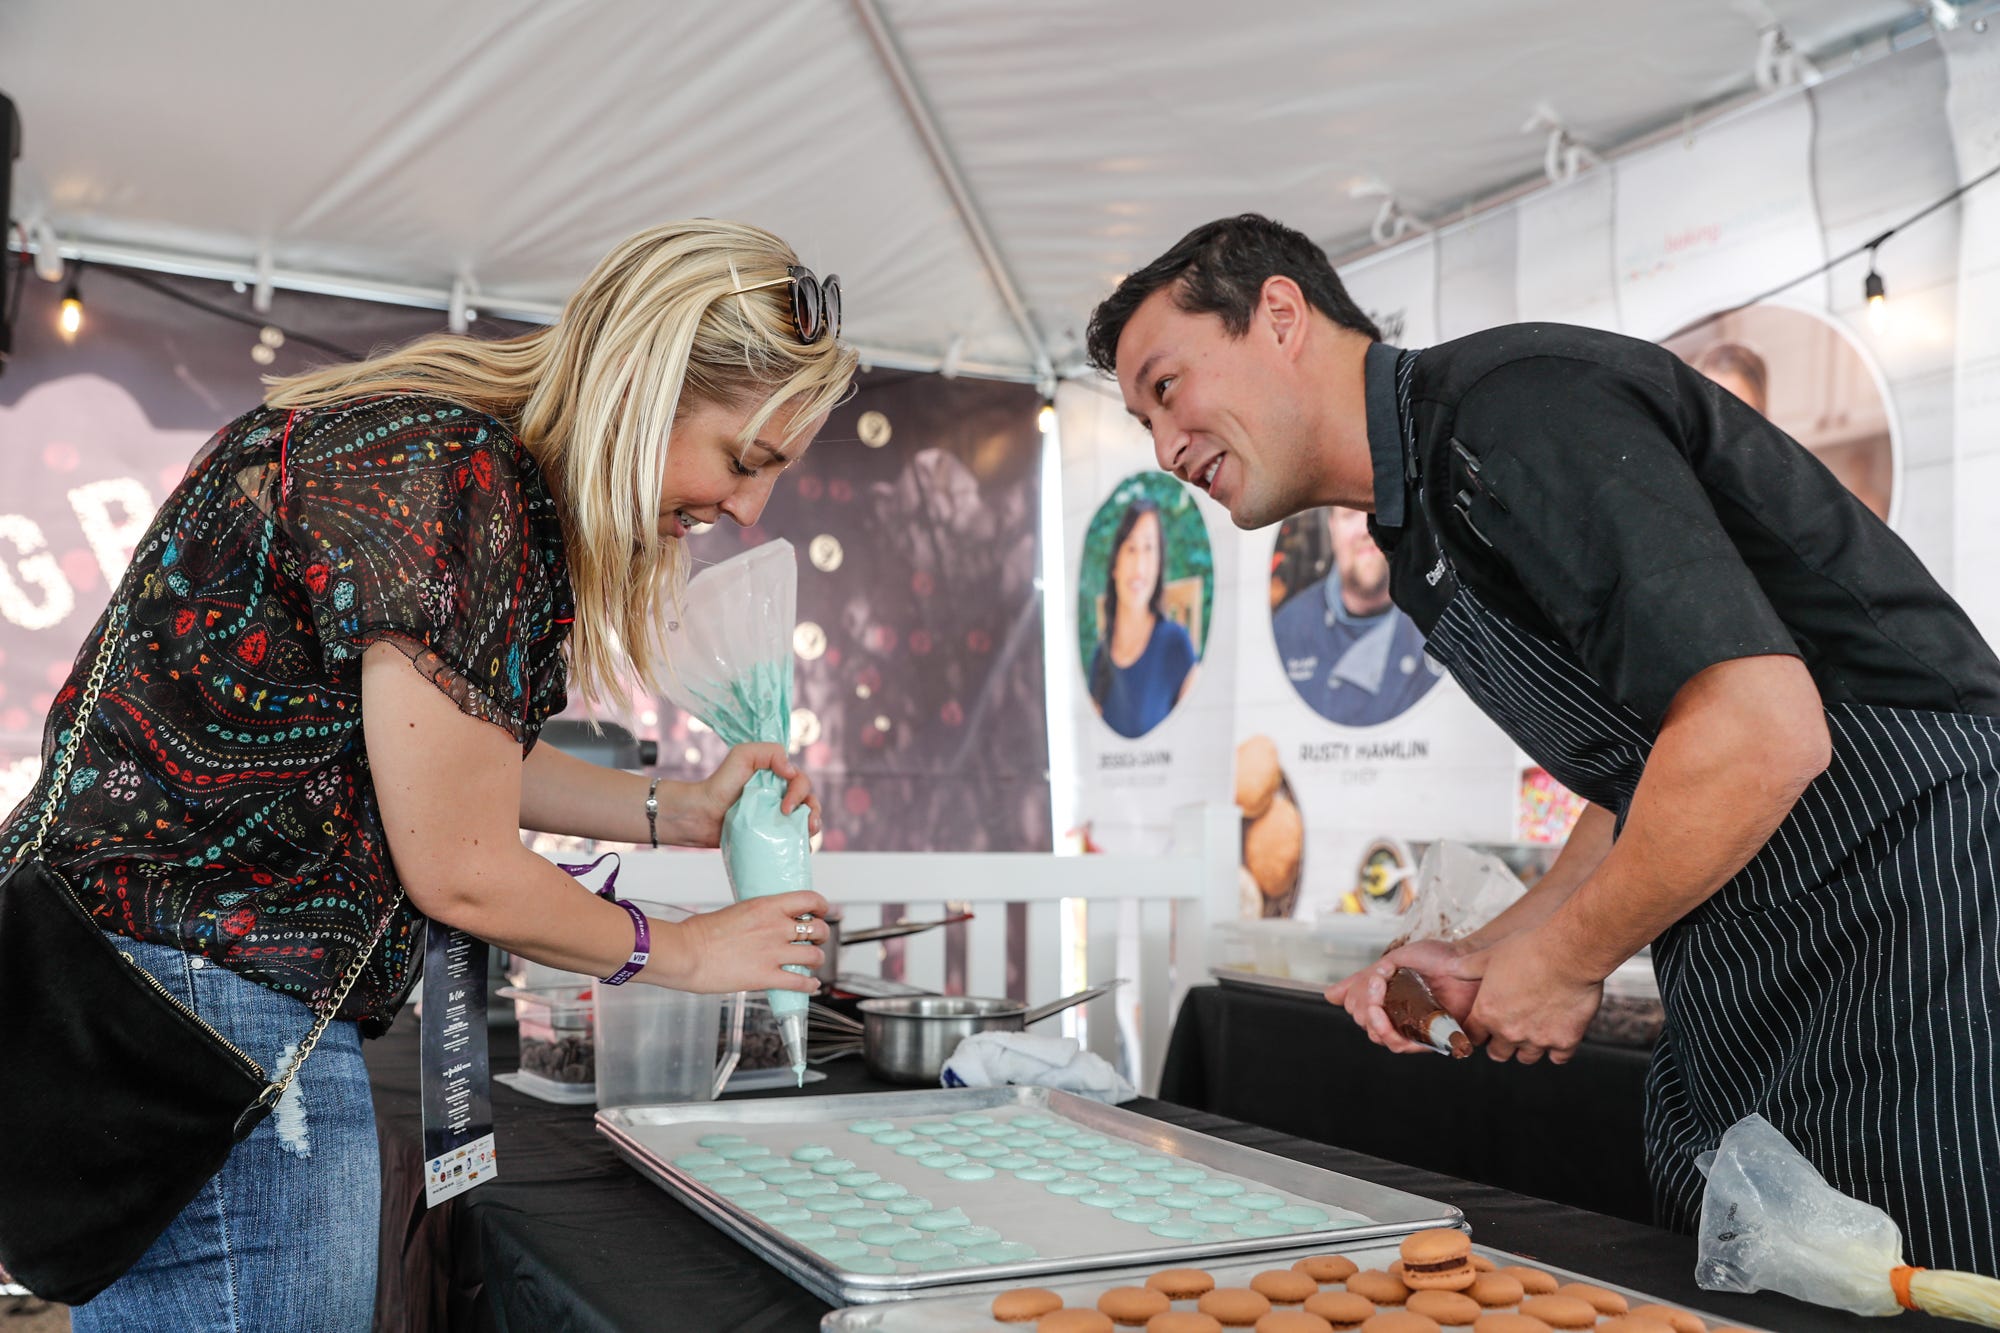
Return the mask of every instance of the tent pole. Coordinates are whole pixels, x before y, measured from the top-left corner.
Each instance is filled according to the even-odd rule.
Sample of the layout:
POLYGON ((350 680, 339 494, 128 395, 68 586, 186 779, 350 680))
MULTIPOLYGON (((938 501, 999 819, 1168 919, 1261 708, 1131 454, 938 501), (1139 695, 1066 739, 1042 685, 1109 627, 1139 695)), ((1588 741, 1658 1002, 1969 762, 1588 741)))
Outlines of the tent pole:
MULTIPOLYGON (((390 305, 448 312, 451 300, 449 289, 277 268, 260 269, 258 263, 73 237, 55 247, 64 259, 104 266, 250 286, 267 279, 271 288, 390 305)), ((871 369, 939 373, 947 360, 941 355, 854 344, 863 364, 871 369)), ((478 300, 481 315, 537 325, 553 323, 560 313, 560 303, 513 300, 490 292, 478 300)), ((953 364, 953 373, 971 379, 1038 384, 1045 376, 1026 365, 960 359, 953 364)), ((0 255, 18 251, 37 252, 32 242, 24 248, 11 234, 0 255)))
POLYGON ((1056 377, 1046 343, 1028 311, 1019 288, 892 31, 877 0, 852 0, 853 8, 861 20, 882 63, 957 210, 970 237, 1033 358, 1038 379, 1046 383, 1056 377))

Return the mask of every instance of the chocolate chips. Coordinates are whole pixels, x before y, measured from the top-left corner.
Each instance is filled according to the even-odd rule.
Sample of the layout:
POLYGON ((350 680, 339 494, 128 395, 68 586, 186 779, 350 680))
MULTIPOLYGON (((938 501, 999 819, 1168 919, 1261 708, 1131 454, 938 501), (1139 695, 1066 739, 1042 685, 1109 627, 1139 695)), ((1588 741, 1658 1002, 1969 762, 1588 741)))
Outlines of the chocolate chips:
POLYGON ((594 1044, 589 1037, 567 1036, 555 1041, 528 1038, 523 1036, 520 1046, 521 1069, 554 1081, 573 1084, 595 1083, 594 1044))

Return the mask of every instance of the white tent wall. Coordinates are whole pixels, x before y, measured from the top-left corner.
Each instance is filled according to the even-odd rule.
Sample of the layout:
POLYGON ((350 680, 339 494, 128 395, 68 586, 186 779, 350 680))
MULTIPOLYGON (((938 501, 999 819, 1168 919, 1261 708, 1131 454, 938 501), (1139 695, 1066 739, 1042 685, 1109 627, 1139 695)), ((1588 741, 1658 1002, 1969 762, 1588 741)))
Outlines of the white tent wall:
MULTIPOLYGON (((1968 194, 1963 202, 1955 337, 1955 379, 1951 489, 1954 496, 1954 590, 1990 641, 2000 642, 2000 519, 2000 195, 1994 186, 1968 194)), ((1950 74, 1949 115, 1961 180, 2000 166, 2000 46, 1968 34, 1943 42, 1950 74)))
MULTIPOLYGON (((1863 289, 1869 261, 1864 255, 1834 266, 1822 281, 1824 307, 1864 349, 1883 378, 1899 428, 1895 526, 1947 588, 1954 586, 1952 474, 1953 394, 1961 215, 1949 207, 1919 222, 1884 246, 1878 259, 1889 286, 1894 318, 1889 331, 1878 335, 1866 320, 1863 289)), ((1929 42, 1880 65, 1832 81, 1810 94, 1815 120, 1812 172, 1826 252, 1836 256, 1865 243, 1955 187, 1959 180, 1946 111, 1946 60, 1941 46, 1929 42)))

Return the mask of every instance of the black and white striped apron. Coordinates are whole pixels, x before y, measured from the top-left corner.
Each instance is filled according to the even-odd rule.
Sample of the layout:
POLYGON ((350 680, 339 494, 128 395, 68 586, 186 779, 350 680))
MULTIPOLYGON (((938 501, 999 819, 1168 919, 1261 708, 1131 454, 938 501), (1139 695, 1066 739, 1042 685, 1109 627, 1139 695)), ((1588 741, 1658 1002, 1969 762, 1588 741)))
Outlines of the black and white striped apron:
MULTIPOLYGON (((1647 1158, 1661 1224, 1694 1231, 1705 1185, 1694 1160, 1745 1114, 1759 1112, 1789 1137, 1837 1189, 1883 1208, 1904 1228, 1907 1263, 2000 1275, 2000 1057, 1992 1009, 2000 1005, 2000 718, 1842 704, 1826 709, 1833 758, 1762 850, 1711 898, 1667 930, 1652 947, 1667 1019, 1650 1070, 1645 1125, 1647 1158)), ((1484 711, 1560 782, 1624 819, 1654 737, 1636 713, 1614 702, 1565 645, 1521 628, 1460 583, 1440 544, 1423 555, 1438 583, 1425 594, 1438 613, 1426 646, 1484 711)), ((1399 405, 1407 433, 1410 355, 1398 369, 1399 405)))

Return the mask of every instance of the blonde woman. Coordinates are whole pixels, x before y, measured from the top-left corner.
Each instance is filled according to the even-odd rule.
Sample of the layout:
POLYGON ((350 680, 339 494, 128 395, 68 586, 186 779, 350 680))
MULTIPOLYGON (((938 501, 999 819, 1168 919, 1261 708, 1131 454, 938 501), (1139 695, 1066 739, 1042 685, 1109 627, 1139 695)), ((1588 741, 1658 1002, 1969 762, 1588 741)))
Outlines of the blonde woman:
MULTIPOLYGON (((698 221, 666 225, 628 239, 596 267, 551 328, 497 343, 438 336, 377 358, 274 382, 265 403, 220 432, 162 508, 47 722, 51 749, 70 728, 97 638, 110 629, 115 650, 42 855, 69 876, 100 926, 171 993, 275 1075, 365 956, 326 1035, 278 1105, 132 1270, 73 1314, 76 1329, 365 1330, 372 1308, 379 1199, 375 1133, 359 1038, 386 1028, 410 987, 426 920, 453 926, 530 959, 616 981, 708 992, 817 986, 779 966, 816 960, 825 902, 812 892, 761 898, 672 925, 595 896, 521 845, 519 828, 646 844, 716 845, 723 813, 759 768, 788 780, 787 809, 818 804, 780 746, 738 746, 706 781, 678 785, 593 766, 533 742, 572 691, 604 703, 666 671, 658 629, 687 562, 681 539, 694 523, 755 523, 782 471, 800 458, 849 384, 857 357, 838 340, 839 296, 774 235, 740 224, 698 221)), ((38 789, 0 831, 0 857, 13 860, 50 795, 38 789)))

